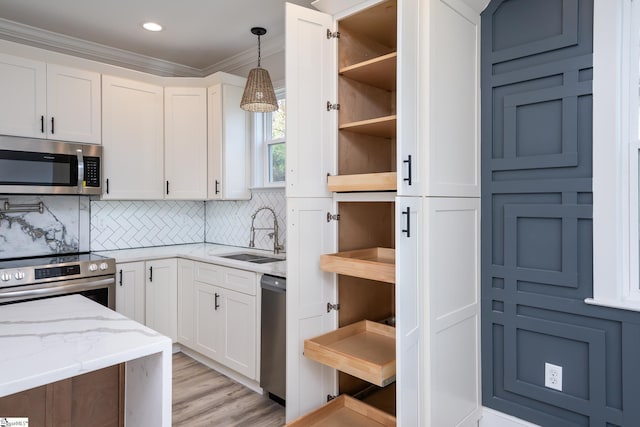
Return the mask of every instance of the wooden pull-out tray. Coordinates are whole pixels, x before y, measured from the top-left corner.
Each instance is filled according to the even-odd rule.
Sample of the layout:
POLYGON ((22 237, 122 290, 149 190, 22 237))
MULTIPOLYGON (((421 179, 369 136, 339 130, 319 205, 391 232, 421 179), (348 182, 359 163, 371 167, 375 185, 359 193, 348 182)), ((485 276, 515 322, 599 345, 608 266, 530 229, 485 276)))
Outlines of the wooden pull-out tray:
POLYGON ((383 387, 395 381, 396 369, 395 328, 390 326, 366 320, 364 320, 341 328, 323 335, 304 341, 304 355, 308 358, 379 386, 383 387))
POLYGON ((310 427, 314 426, 331 427, 351 427, 358 426, 366 427, 370 426, 375 427, 383 426, 388 427, 396 427, 396 421, 395 417, 348 396, 344 395, 340 396, 323 406, 297 419, 286 425, 286 427, 310 427))
POLYGON ((367 191, 397 191, 397 172, 384 172, 382 173, 357 174, 351 175, 334 175, 328 177, 328 187, 329 191, 336 192, 367 191))
POLYGON ((331 254, 321 255, 320 260, 320 268, 324 271, 390 283, 395 283, 395 250, 386 248, 368 248, 331 254))

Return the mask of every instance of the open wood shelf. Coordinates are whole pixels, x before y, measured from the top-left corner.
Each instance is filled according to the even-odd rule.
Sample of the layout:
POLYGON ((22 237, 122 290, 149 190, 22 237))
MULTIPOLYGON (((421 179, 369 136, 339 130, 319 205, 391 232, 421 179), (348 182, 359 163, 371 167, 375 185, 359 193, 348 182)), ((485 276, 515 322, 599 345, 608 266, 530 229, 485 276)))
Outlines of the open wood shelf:
POLYGON ((314 338, 305 340, 304 345, 304 356, 308 358, 379 386, 383 387, 395 381, 396 368, 395 333, 395 328, 368 320, 363 320, 314 338))
POLYGON ((397 191, 397 172, 383 172, 381 173, 374 173, 347 175, 336 175, 328 177, 328 190, 334 192, 367 191, 397 191))
POLYGON ((339 74, 343 76, 372 86, 391 91, 395 90, 396 86, 396 71, 397 53, 393 52, 388 54, 339 69, 339 74))
POLYGON ((339 130, 386 138, 392 139, 396 137, 396 127, 397 115, 388 115, 390 116, 381 117, 354 122, 344 123, 339 126, 339 130))
POLYGON ((320 268, 324 271, 345 275, 390 283, 395 283, 395 250, 387 248, 369 248, 364 249, 321 255, 320 260, 320 268))
POLYGON ((396 421, 395 417, 355 399, 345 395, 340 395, 325 405, 297 419, 286 425, 286 427, 302 427, 323 426, 342 427, 363 426, 361 427, 375 426, 396 427, 396 421))

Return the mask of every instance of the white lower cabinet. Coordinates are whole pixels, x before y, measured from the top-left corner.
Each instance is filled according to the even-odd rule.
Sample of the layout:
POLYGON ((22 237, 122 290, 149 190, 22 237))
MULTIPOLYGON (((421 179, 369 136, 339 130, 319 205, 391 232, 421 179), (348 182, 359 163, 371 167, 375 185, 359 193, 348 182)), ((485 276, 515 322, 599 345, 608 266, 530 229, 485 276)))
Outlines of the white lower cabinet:
POLYGON ((145 264, 146 283, 145 290, 146 309, 145 318, 145 324, 149 327, 171 338, 173 342, 177 342, 177 258, 148 261, 145 264))
POLYGON ((204 263, 180 260, 179 285, 179 343, 195 350, 217 362, 230 368, 251 379, 257 380, 257 305, 256 301, 257 281, 257 273, 204 263), (189 263, 192 268, 192 273, 187 272, 189 263))
POLYGON ((139 262, 119 263, 116 267, 116 311, 131 319, 143 324, 145 323, 145 277, 144 279, 145 264, 144 260, 139 262))

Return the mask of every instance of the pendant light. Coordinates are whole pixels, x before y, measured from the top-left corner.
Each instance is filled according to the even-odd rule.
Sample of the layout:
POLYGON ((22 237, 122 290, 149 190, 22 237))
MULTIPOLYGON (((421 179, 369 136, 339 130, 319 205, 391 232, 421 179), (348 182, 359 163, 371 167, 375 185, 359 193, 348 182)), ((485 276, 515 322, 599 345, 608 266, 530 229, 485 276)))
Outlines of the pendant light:
POLYGON ((278 104, 270 77, 268 71, 260 67, 260 37, 267 32, 265 28, 257 27, 251 28, 251 33, 258 36, 258 66, 250 71, 247 80, 243 95, 241 100, 240 107, 244 110, 252 112, 272 112, 278 110, 278 104))

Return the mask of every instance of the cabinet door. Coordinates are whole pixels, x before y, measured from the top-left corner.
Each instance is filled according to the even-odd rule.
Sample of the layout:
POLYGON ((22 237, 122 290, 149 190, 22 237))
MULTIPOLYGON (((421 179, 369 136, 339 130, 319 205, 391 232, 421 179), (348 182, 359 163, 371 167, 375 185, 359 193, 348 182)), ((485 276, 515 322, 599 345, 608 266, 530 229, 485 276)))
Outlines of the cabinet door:
POLYGON ((103 199, 158 200, 163 198, 163 87, 104 75, 102 80, 103 90, 103 154, 104 166, 103 199))
POLYGON ((288 422, 326 403, 326 395, 336 393, 336 377, 335 370, 303 357, 304 340, 321 335, 336 328, 337 322, 335 311, 327 314, 327 302, 336 302, 337 296, 335 281, 335 274, 321 271, 319 263, 320 255, 336 252, 335 237, 335 222, 327 223, 327 213, 331 211, 333 203, 331 198, 288 198, 287 225, 288 255, 287 264, 287 364, 286 387, 287 393, 286 418, 288 422))
POLYGON ((247 113, 239 107, 243 92, 243 87, 230 84, 218 84, 208 88, 208 135, 209 169, 208 199, 219 200, 247 200, 251 198, 250 185, 250 142, 247 136, 247 113))
POLYGON ((257 359, 256 346, 256 297, 225 289, 219 311, 220 319, 223 329, 222 337, 224 341, 222 346, 224 350, 220 362, 234 370, 252 379, 256 379, 256 363, 257 359))
POLYGON ((121 263, 116 266, 117 277, 116 296, 116 311, 140 323, 145 324, 145 269, 144 262, 134 262, 130 263, 121 263))
POLYGON ((420 382, 422 369, 420 361, 424 359, 421 335, 422 331, 423 314, 422 303, 421 261, 422 225, 422 199, 413 197, 397 197, 396 202, 396 353, 396 381, 397 405, 396 414, 398 425, 408 425, 417 426, 422 425, 420 416, 422 391, 420 382))
POLYGON ((29 137, 46 138, 46 133, 45 123, 46 117, 46 63, 2 54, 0 54, 0 92, 2 99, 0 103, 0 134, 29 137))
POLYGON ((171 87, 164 89, 165 107, 165 190, 165 199, 202 200, 207 197, 207 101, 205 88, 181 88, 171 87))
POLYGON ((221 335, 223 328, 221 324, 222 318, 220 315, 222 295, 222 289, 206 283, 195 281, 194 285, 195 301, 195 340, 194 349, 216 361, 222 360, 222 353, 221 346, 223 342, 221 335))
POLYGON ((192 347, 195 341, 195 295, 194 262, 189 260, 182 259, 178 259, 177 264, 177 280, 178 292, 177 299, 178 309, 177 339, 179 343, 192 347))
POLYGON ((101 144, 101 79, 99 73, 56 65, 47 64, 47 111, 48 117, 46 125, 48 138, 69 141, 101 144))
POLYGON ((52 412, 50 408, 47 408, 47 397, 51 400, 52 394, 51 385, 45 385, 0 398, 0 412, 2 418, 27 417, 30 424, 34 426, 48 426, 48 412, 52 412))
POLYGON ((169 337, 175 342, 177 338, 177 262, 175 258, 146 262, 146 325, 155 330, 169 337))
POLYGON ((335 85, 335 61, 336 41, 327 39, 327 30, 333 27, 332 19, 329 15, 285 2, 286 20, 286 34, 285 38, 287 107, 286 128, 287 152, 286 156, 287 174, 287 197, 326 197, 330 195, 327 189, 327 174, 336 174, 336 158, 335 149, 337 116, 336 111, 329 111, 324 107, 328 102, 337 103, 335 85))

